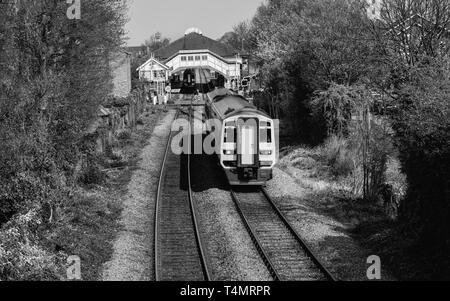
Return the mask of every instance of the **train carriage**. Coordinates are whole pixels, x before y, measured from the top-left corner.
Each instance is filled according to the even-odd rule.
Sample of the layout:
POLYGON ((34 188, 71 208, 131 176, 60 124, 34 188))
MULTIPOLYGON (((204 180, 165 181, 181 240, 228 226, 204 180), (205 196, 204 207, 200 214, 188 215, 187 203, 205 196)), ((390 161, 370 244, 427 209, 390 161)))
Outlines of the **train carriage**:
POLYGON ((208 95, 208 102, 206 108, 207 118, 218 119, 221 123, 220 152, 219 156, 220 162, 225 171, 229 181, 232 186, 264 186, 266 182, 272 178, 272 172, 273 168, 276 163, 276 144, 274 126, 274 121, 266 114, 260 111, 244 98, 238 95, 233 95, 228 89, 217 89, 208 95))

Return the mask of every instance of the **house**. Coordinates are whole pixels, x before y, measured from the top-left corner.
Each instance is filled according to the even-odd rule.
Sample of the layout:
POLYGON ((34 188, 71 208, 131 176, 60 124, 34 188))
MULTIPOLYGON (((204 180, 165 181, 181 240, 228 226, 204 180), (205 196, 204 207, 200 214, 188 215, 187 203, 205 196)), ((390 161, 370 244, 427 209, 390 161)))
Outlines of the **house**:
POLYGON ((137 69, 140 79, 150 82, 165 82, 169 79, 170 67, 164 64, 159 61, 152 55, 149 60, 148 60, 137 69))

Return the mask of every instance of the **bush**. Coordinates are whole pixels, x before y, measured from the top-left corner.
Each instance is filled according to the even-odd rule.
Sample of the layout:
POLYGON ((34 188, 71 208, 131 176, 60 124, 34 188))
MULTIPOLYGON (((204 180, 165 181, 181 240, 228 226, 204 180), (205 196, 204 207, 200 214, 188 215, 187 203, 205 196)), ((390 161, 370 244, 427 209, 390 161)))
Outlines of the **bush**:
POLYGON ((355 151, 358 168, 360 169, 361 175, 360 179, 355 184, 355 193, 359 194, 363 194, 364 199, 375 202, 382 198, 380 191, 386 181, 386 176, 387 164, 389 157, 395 156, 395 150, 392 137, 392 130, 388 121, 380 117, 366 114, 368 108, 358 107, 360 120, 353 122, 351 133, 349 138, 355 151))
POLYGON ((311 102, 312 111, 315 118, 319 120, 323 118, 326 124, 328 132, 328 135, 348 136, 349 130, 349 124, 351 120, 352 114, 357 102, 359 102, 363 96, 365 89, 361 87, 356 87, 333 84, 325 91, 320 91, 316 93, 311 102))
POLYGON ((325 161, 331 168, 333 175, 337 176, 341 176, 345 177, 350 175, 354 172, 356 167, 354 158, 355 156, 354 152, 350 149, 349 142, 345 139, 334 135, 327 139, 324 145, 321 150, 322 156, 325 161))
POLYGON ((14 215, 18 213, 23 212, 29 209, 34 205, 38 205, 49 196, 50 191, 49 187, 38 178, 28 173, 21 173, 7 181, 3 181, 0 185, 0 223, 5 222, 14 215))
POLYGON ((86 169, 82 171, 80 175, 79 174, 78 182, 87 185, 98 185, 104 183, 106 175, 99 168, 96 164, 89 164, 89 165, 86 169))
POLYGON ((5 141, 0 149, 0 225, 6 222, 16 214, 23 214, 34 208, 44 203, 52 203, 56 202, 58 198, 53 195, 64 190, 65 184, 65 177, 57 166, 51 150, 51 147, 46 138, 39 130, 35 130, 35 132, 27 137, 17 135, 5 141))
POLYGON ((36 211, 31 211, 27 214, 18 216, 6 224, 4 228, 0 233, 0 280, 9 281, 7 280, 20 281, 47 281, 62 280, 63 274, 62 267, 64 266, 63 261, 63 254, 54 255, 39 246, 36 233, 40 219, 36 211))
POLYGON ((122 130, 124 131, 120 131, 117 135, 117 139, 121 141, 126 141, 131 139, 132 138, 132 134, 130 130, 122 130))
MULTIPOLYGON (((406 200, 402 204, 400 211, 401 218, 410 225, 415 232, 420 234, 424 246, 435 246, 441 249, 450 250, 450 147, 450 74, 448 70, 442 67, 447 63, 438 62, 409 71, 409 82, 401 84, 401 88, 398 92, 400 96, 391 112, 403 169, 407 175, 409 187, 406 200)), ((444 254, 444 250, 439 251, 444 254)))

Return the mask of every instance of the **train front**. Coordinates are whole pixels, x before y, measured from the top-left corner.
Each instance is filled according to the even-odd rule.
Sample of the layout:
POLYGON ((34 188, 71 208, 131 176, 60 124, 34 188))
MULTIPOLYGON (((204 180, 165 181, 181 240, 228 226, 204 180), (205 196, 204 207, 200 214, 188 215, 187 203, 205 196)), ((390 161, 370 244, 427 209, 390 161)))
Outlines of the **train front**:
POLYGON ((225 171, 229 181, 232 186, 265 186, 266 182, 272 179, 273 169, 276 163, 276 145, 274 121, 264 114, 254 108, 245 108, 240 111, 226 117, 223 122, 222 131, 222 140, 220 154, 220 162, 225 171))

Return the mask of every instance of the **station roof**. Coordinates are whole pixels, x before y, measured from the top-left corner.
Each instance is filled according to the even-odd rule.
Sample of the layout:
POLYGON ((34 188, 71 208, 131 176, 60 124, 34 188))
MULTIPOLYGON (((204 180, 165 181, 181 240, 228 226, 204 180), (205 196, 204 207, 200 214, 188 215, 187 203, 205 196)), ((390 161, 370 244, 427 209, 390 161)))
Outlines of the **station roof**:
POLYGON ((190 32, 183 37, 173 42, 167 46, 160 49, 155 52, 155 56, 162 59, 167 59, 178 53, 179 51, 190 50, 204 50, 206 49, 222 57, 233 57, 237 52, 236 50, 229 46, 209 38, 199 33, 195 32, 190 32))

